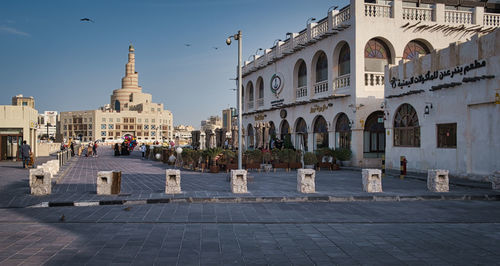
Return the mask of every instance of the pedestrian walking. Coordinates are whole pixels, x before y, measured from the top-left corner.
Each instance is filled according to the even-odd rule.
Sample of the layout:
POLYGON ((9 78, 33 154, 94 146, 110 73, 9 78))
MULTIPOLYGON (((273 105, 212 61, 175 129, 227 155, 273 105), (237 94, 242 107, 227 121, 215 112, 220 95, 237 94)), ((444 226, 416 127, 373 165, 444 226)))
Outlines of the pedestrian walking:
POLYGON ((87 145, 87 153, 86 157, 88 157, 92 156, 92 154, 93 146, 91 142, 87 145))
POLYGON ((120 156, 120 148, 118 144, 119 143, 115 143, 114 148, 114 156, 120 156))
POLYGON ((31 150, 30 144, 29 146, 26 141, 23 141, 23 143, 20 148, 20 151, 23 163, 23 168, 27 168, 29 165, 31 150))
POLYGON ((142 154, 142 157, 144 160, 145 156, 146 148, 145 144, 143 144, 140 146, 140 150, 142 154))
POLYGON ((97 157, 97 141, 95 142, 94 143, 92 147, 93 153, 94 155, 92 156, 97 157))

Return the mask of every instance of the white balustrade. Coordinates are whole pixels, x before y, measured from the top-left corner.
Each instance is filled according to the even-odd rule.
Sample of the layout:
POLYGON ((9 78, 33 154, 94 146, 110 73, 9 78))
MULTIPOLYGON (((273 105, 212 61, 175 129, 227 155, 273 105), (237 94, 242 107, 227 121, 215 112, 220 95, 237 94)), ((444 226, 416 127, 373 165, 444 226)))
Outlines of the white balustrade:
POLYGON ((259 66, 263 66, 265 62, 263 61, 265 61, 265 57, 264 56, 260 56, 260 57, 256 59, 256 66, 261 67, 259 66))
POLYGON ((308 96, 307 95, 307 86, 303 86, 296 89, 296 98, 298 99, 304 97, 308 96))
POLYGON ((464 24, 472 24, 473 20, 472 21, 473 13, 474 12, 469 11, 449 10, 445 10, 445 14, 444 21, 445 23, 464 24))
POLYGON ((282 45, 281 44, 281 49, 282 53, 292 52, 291 51, 291 41, 290 39, 288 40, 282 45))
POLYGON ((326 81, 321 81, 314 84, 314 90, 315 94, 323 93, 328 91, 328 80, 324 80, 326 81))
POLYGON ((365 86, 384 86, 384 73, 382 72, 365 72, 365 86))
POLYGON ((295 36, 296 45, 305 45, 307 41, 307 35, 305 31, 301 33, 296 37, 295 36))
POLYGON ((263 98, 259 98, 258 100, 257 98, 257 107, 261 107, 264 106, 264 99, 263 98))
POLYGON ((350 6, 347 6, 346 8, 342 10, 335 16, 334 21, 334 25, 338 25, 346 21, 350 20, 351 16, 350 10, 350 6))
POLYGON ((404 21, 405 20, 428 21, 432 21, 433 20, 432 16, 433 10, 432 8, 409 7, 403 7, 403 12, 402 12, 404 21))
POLYGON ((346 74, 341 76, 340 76, 336 78, 334 82, 336 90, 337 89, 343 88, 345 87, 349 87, 350 85, 350 74, 346 74))
POLYGON ((500 27, 500 14, 486 13, 484 13, 483 22, 483 23, 485 26, 489 26, 500 27))
POLYGON ((312 38, 316 38, 321 36, 327 32, 328 30, 328 21, 325 19, 315 26, 312 30, 312 38))
POLYGON ((373 4, 365 3, 365 16, 370 17, 385 17, 390 18, 391 16, 391 6, 389 5, 373 4))

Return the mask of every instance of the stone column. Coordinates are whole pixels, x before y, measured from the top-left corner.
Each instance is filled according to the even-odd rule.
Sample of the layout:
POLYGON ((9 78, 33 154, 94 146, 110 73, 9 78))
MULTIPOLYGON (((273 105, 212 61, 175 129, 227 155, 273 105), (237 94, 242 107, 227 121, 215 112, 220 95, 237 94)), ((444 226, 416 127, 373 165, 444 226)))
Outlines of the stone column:
POLYGON ((382 192, 381 171, 380 169, 363 169, 362 172, 362 181, 363 191, 371 193, 375 193, 382 192))
POLYGON ((303 193, 315 193, 315 170, 311 169, 298 169, 297 172, 297 191, 303 193))
POLYGON ((269 131, 270 127, 269 123, 267 123, 264 125, 263 138, 263 145, 264 149, 269 149, 269 144, 270 140, 269 131))
POLYGON ((98 195, 102 195, 119 194, 121 189, 121 172, 111 171, 99 171, 97 175, 97 193, 98 195))
POLYGON ((232 194, 233 193, 248 193, 247 186, 247 171, 245 170, 231 170, 231 184, 230 182, 232 194))
POLYGON ((182 193, 180 183, 181 185, 181 179, 180 170, 168 169, 166 171, 166 178, 165 193, 168 194, 177 194, 182 193))
POLYGON ((448 175, 449 171, 448 170, 436 169, 429 169, 428 171, 427 184, 428 189, 433 192, 448 192, 449 190, 449 180, 448 175))

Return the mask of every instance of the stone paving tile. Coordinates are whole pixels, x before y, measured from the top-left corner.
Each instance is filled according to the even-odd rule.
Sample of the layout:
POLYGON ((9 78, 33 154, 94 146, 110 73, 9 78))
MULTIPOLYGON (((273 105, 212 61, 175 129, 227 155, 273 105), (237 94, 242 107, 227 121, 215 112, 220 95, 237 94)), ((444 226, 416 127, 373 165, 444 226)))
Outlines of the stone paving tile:
MULTIPOLYGON (((12 164, 0 164, 0 171, 7 176, 0 183, 0 207, 21 207, 49 201, 54 202, 83 201, 114 200, 130 200, 160 198, 182 198, 191 197, 198 198, 202 197, 235 198, 231 192, 227 180, 228 174, 224 173, 214 174, 182 170, 181 179, 182 194, 172 195, 164 194, 165 174, 166 165, 160 162, 140 159, 138 152, 134 152, 129 156, 113 157, 110 147, 101 147, 99 151, 99 157, 76 157, 61 182, 53 186, 52 195, 46 196, 33 196, 29 195, 27 170, 18 168, 12 164), (96 180, 97 172, 105 170, 122 170, 122 192, 120 196, 96 195, 96 180)), ((316 172, 316 184, 317 194, 301 194, 296 191, 296 171, 286 172, 282 171, 266 173, 249 172, 255 179, 247 185, 250 193, 237 196, 239 197, 290 197, 317 196, 370 196, 375 194, 362 192, 361 185, 361 173, 354 171, 324 171, 316 172)), ((439 193, 427 192, 426 183, 419 180, 409 179, 401 180, 397 178, 388 177, 383 179, 383 186, 384 192, 376 195, 381 196, 388 196, 403 195, 407 196, 426 195, 443 195, 439 193)), ((489 189, 475 189, 450 185, 450 192, 444 195, 470 195, 500 194, 489 189)))

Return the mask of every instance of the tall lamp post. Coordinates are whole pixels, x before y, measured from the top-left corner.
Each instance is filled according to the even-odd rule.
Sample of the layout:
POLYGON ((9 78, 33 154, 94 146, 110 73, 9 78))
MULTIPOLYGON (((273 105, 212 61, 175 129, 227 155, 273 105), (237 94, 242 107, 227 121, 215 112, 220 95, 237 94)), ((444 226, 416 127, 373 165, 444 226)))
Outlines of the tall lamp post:
POLYGON ((242 35, 240 30, 238 33, 234 35, 229 36, 226 40, 226 44, 229 45, 231 44, 231 38, 238 41, 238 81, 237 98, 238 120, 238 169, 241 170, 242 168, 242 35))

